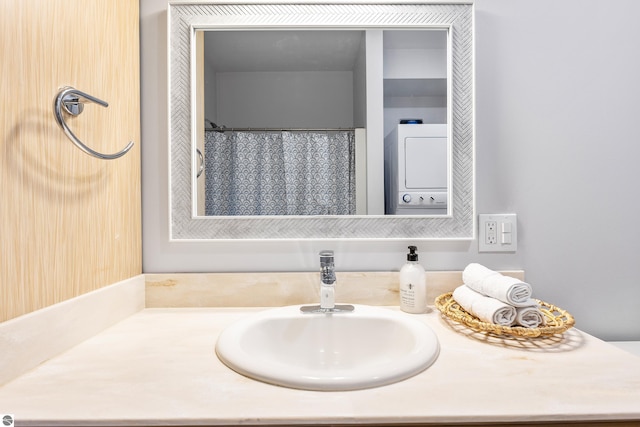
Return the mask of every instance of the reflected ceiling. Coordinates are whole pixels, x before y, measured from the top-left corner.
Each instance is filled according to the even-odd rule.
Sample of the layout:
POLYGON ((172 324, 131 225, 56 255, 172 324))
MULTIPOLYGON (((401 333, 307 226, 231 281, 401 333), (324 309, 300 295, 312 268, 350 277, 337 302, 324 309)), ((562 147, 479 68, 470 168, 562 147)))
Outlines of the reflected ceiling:
POLYGON ((207 64, 217 72, 252 71, 339 71, 352 70, 364 35, 362 31, 303 31, 275 31, 205 31, 205 58, 216 58, 212 61, 207 64))

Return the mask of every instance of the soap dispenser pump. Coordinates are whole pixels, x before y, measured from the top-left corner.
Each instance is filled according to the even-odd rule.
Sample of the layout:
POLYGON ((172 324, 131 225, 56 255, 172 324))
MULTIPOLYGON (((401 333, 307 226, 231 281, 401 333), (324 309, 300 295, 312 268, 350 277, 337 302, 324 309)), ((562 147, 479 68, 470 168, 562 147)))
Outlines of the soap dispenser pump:
POLYGON ((399 277, 400 305, 401 310, 410 313, 418 314, 427 312, 426 281, 426 274, 424 269, 418 261, 417 246, 408 246, 409 252, 407 255, 407 261, 401 268, 399 277))

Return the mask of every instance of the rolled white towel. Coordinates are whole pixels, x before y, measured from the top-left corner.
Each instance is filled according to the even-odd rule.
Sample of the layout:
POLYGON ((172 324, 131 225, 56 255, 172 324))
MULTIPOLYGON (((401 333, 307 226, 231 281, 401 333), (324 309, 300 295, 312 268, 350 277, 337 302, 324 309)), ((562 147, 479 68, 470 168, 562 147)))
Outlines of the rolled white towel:
POLYGON ((517 314, 516 315, 515 324, 528 328, 536 328, 540 326, 545 324, 545 319, 543 314, 540 310, 538 304, 526 307, 516 307, 517 314))
POLYGON ((470 288, 484 295, 492 297, 506 303, 517 307, 530 306, 536 303, 531 299, 532 289, 530 285, 515 278, 505 276, 476 263, 470 263, 463 271, 463 282, 470 288))
POLYGON ((503 326, 512 326, 516 317, 516 308, 494 298, 485 296, 473 290, 465 285, 461 285, 454 290, 453 297, 456 302, 468 312, 474 315, 483 321, 503 326))

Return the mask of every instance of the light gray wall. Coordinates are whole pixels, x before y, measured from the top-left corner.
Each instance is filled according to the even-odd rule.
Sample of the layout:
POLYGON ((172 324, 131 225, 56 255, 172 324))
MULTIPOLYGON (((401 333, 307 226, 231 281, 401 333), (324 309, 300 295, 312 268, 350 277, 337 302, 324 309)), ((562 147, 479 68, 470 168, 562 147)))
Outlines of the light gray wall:
POLYGON ((216 72, 217 116, 212 120, 221 126, 234 127, 260 127, 283 128, 291 127, 308 128, 342 128, 353 127, 353 92, 353 71, 270 71, 266 72, 216 72))
MULTIPOLYGON (((516 254, 478 254, 476 242, 418 242, 422 263, 430 270, 463 269, 466 264, 475 260, 495 269, 523 268, 538 297, 567 309, 575 315, 579 328, 607 340, 640 340, 640 276, 636 268, 640 258, 640 166, 640 139, 638 135, 640 83, 640 24, 640 2, 633 0, 476 0, 476 192, 478 213, 517 213, 519 240, 516 254)), ((407 241, 337 241, 168 243, 166 0, 141 1, 143 174, 143 263, 144 272, 317 270, 317 250, 334 248, 339 270, 397 270, 404 261, 407 241)))
POLYGON ((353 95, 354 103, 354 110, 353 114, 354 118, 354 127, 361 128, 366 127, 366 56, 365 39, 363 39, 360 46, 354 65, 353 74, 353 86, 354 90, 353 95))

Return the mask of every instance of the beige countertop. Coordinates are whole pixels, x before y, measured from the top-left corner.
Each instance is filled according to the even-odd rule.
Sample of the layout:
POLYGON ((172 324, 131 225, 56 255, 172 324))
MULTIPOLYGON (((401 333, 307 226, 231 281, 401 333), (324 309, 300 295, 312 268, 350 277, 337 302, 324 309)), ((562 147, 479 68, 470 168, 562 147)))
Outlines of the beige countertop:
POLYGON ((230 370, 216 358, 214 347, 218 334, 233 321, 256 312, 263 308, 193 308, 146 308, 130 316, 0 387, 0 413, 14 414, 17 425, 200 425, 295 423, 299 424, 412 423, 474 423, 621 420, 640 420, 640 358, 575 329, 551 338, 532 340, 497 339, 469 332, 442 319, 437 311, 412 316, 430 325, 440 339, 441 351, 434 365, 415 377, 391 385, 359 391, 323 392, 295 390, 254 381, 230 370))

